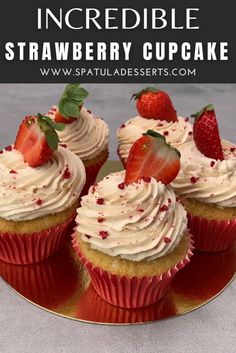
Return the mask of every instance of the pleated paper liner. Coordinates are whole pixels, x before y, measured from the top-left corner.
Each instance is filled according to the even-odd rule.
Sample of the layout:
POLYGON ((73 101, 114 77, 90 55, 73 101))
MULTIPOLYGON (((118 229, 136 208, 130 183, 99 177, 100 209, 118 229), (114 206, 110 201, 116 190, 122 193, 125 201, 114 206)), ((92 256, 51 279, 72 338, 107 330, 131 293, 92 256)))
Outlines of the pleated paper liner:
POLYGON ((119 146, 117 149, 117 153, 124 168, 125 170, 126 166, 126 162, 125 159, 122 158, 120 153, 119 150, 119 146))
POLYGON ((236 242, 230 249, 224 251, 208 253, 210 252, 195 251, 190 263, 178 273, 178 278, 175 278, 172 283, 172 292, 180 294, 182 297, 202 302, 207 300, 218 294, 230 281, 234 275, 236 270, 235 251, 236 242))
POLYGON ((175 305, 173 301, 170 293, 168 293, 160 300, 155 304, 148 306, 144 308, 134 309, 129 309, 117 307, 112 305, 108 303, 100 297, 94 289, 92 283, 80 298, 76 309, 77 315, 82 320, 99 322, 114 323, 118 324, 125 323, 139 323, 143 322, 159 320, 176 315, 175 305))
POLYGON ((39 262, 48 258, 53 254, 65 243, 66 239, 66 235, 65 233, 69 225, 74 217, 69 219, 65 222, 61 224, 57 225, 46 230, 29 234, 19 234, 4 232, 0 232, 0 259, 9 263, 14 264, 30 264, 39 262))
POLYGON ((215 220, 209 220, 188 214, 188 226, 190 230, 194 237, 194 243, 195 249, 203 251, 214 252, 222 251, 227 249, 231 247, 233 243, 236 239, 236 219, 219 221, 215 220))
POLYGON ((1 261, 0 266, 0 276, 19 293, 33 302, 43 307, 46 307, 51 310, 54 310, 61 307, 75 292, 78 285, 78 272, 77 267, 73 260, 70 256, 68 247, 64 247, 53 256, 42 262, 30 265, 16 265, 1 261))
POLYGON ((108 151, 107 149, 107 153, 104 158, 100 160, 94 164, 89 166, 85 166, 86 176, 86 182, 83 189, 81 193, 81 197, 87 194, 90 187, 92 185, 95 183, 97 176, 100 170, 107 160, 109 155, 108 151))
POLYGON ((165 294, 176 273, 185 266, 189 262, 192 255, 193 243, 190 235, 189 238, 189 249, 184 259, 177 264, 175 266, 159 276, 144 276, 140 278, 133 276, 134 277, 120 276, 109 273, 100 268, 94 266, 91 262, 86 259, 81 251, 74 233, 72 243, 74 248, 81 261, 89 272, 94 288, 101 297, 109 303, 116 306, 126 308, 141 308, 155 303, 162 298, 165 294))

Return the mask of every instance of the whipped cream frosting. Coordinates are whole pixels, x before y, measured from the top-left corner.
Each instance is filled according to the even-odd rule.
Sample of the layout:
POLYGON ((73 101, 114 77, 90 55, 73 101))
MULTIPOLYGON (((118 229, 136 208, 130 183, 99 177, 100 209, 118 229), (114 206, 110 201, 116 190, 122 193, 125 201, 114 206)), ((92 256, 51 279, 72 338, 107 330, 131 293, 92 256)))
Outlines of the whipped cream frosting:
POLYGON ((185 144, 179 147, 181 155, 181 169, 176 179, 172 183, 172 185, 178 194, 186 198, 193 198, 201 202, 210 203, 220 207, 236 207, 236 146, 231 143, 222 140, 223 151, 225 160, 221 161, 206 157, 198 150, 194 142, 194 141, 185 144))
POLYGON ((0 217, 4 219, 16 221, 31 220, 40 217, 61 212, 70 207, 78 198, 85 183, 85 170, 82 161, 74 154, 68 150, 59 146, 57 151, 53 153, 51 159, 46 163, 39 167, 33 168, 24 162, 23 155, 15 149, 1 151, 0 158, 0 217))
MULTIPOLYGON (((84 107, 82 107, 80 113, 80 117, 73 122, 69 124, 65 124, 65 128, 63 131, 59 131, 58 134, 59 138, 62 143, 67 145, 68 149, 73 152, 83 160, 90 160, 96 157, 103 151, 108 147, 108 138, 109 132, 107 124, 99 117, 96 117, 89 111, 84 107)), ((53 119, 58 108, 55 106, 53 106, 47 115, 53 119)))
POLYGON ((172 146, 177 147, 183 144, 192 139, 192 126, 189 122, 189 118, 178 117, 178 122, 169 122, 158 120, 150 119, 146 119, 138 116, 129 120, 120 127, 117 131, 117 136, 119 144, 119 153, 122 159, 126 162, 129 154, 130 149, 135 141, 141 137, 143 133, 150 129, 155 131, 166 137, 166 141, 172 145, 172 146))
POLYGON ((176 199, 175 193, 171 187, 166 186, 152 178, 145 178, 136 183, 132 183, 127 186, 124 185, 124 171, 121 172, 111 173, 96 185, 90 188, 88 195, 82 197, 81 207, 77 209, 77 230, 81 235, 83 241, 90 243, 91 247, 111 256, 118 256, 132 261, 151 260, 165 255, 172 251, 178 244, 187 228, 187 223, 186 212, 183 207, 176 199))

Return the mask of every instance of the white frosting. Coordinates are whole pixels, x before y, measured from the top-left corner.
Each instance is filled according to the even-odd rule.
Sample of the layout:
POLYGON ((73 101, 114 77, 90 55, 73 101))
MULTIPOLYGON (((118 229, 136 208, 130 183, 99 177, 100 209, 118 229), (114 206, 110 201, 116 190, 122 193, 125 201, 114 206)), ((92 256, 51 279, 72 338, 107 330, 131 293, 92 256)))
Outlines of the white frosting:
POLYGON ((88 195, 82 197, 81 207, 77 211, 77 230, 82 236, 83 241, 90 243, 91 247, 111 256, 118 255, 123 258, 135 261, 139 261, 144 259, 151 260, 166 255, 177 246, 187 228, 187 223, 186 212, 181 204, 177 202, 173 189, 164 185, 153 178, 148 182, 141 180, 137 183, 132 183, 122 189, 118 187, 124 180, 124 171, 110 174, 101 181, 94 187, 90 188, 88 195), (107 237, 102 239, 100 232, 107 232, 107 237), (99 198, 104 200, 103 204, 98 203, 99 198))
POLYGON ((225 160, 221 161, 212 159, 204 156, 197 148, 194 142, 190 142, 181 146, 179 149, 181 154, 181 169, 176 179, 172 183, 172 185, 178 194, 186 198, 193 198, 201 202, 210 203, 220 207, 236 207, 236 149, 234 145, 222 140, 224 156, 225 160))
MULTIPOLYGON (((107 124, 99 117, 96 117, 91 113, 83 106, 80 112, 80 117, 73 122, 69 124, 65 124, 65 129, 58 133, 59 138, 62 143, 66 144, 68 148, 83 160, 91 160, 97 156, 108 147, 108 138, 109 132, 107 124)), ((51 110, 49 111, 48 116, 53 118, 58 107, 53 106, 51 110)))
POLYGON ((165 136, 168 143, 177 148, 181 145, 192 139, 192 126, 189 122, 187 118, 178 117, 178 122, 169 122, 158 120, 151 119, 147 119, 137 116, 137 117, 130 119, 117 130, 117 136, 119 144, 119 153, 122 159, 126 162, 129 154, 130 149, 135 141, 141 137, 143 133, 150 129, 155 131, 165 136))
POLYGON ((82 162, 75 154, 60 146, 52 155, 51 159, 43 165, 36 168, 30 167, 23 159, 23 155, 15 149, 11 151, 4 151, 0 155, 0 217, 4 219, 16 221, 29 220, 48 215, 58 213, 67 209, 77 200, 85 183, 85 170, 82 162))

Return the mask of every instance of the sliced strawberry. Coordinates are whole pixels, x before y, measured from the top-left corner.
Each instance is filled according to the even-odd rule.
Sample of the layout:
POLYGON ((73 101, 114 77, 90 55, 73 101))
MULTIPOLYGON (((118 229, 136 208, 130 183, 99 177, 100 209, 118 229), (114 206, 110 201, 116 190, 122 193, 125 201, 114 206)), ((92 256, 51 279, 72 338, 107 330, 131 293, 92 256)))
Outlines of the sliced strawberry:
POLYGON ((76 118, 67 118, 65 117, 57 110, 55 114, 55 116, 54 121, 58 123, 70 124, 76 120, 76 118))
POLYGON ((49 117, 39 114, 36 116, 27 116, 23 121, 20 126, 16 139, 15 143, 14 148, 23 154, 24 158, 24 161, 28 163, 32 167, 36 167, 45 163, 51 158, 53 151, 57 149, 59 140, 57 134, 55 130, 64 130, 64 124, 55 124, 49 117))
POLYGON ((174 121, 178 121, 177 115, 169 95, 165 92, 152 87, 147 87, 149 88, 144 89, 131 97, 137 99, 137 104, 136 102, 137 109, 141 117, 148 119, 163 120, 169 122, 174 121))
POLYGON ((174 180, 178 173, 180 168, 180 154, 178 150, 172 147, 166 143, 165 137, 156 132, 152 130, 148 130, 143 136, 134 143, 130 150, 127 162, 126 167, 125 183, 128 184, 134 182, 136 182, 142 178, 147 177, 153 177, 165 184, 167 184, 174 180))
POLYGON ((197 147, 201 153, 207 157, 212 158, 216 160, 224 160, 223 152, 217 121, 214 109, 211 104, 202 109, 201 111, 191 115, 191 116, 195 118, 193 129, 193 137, 197 147))

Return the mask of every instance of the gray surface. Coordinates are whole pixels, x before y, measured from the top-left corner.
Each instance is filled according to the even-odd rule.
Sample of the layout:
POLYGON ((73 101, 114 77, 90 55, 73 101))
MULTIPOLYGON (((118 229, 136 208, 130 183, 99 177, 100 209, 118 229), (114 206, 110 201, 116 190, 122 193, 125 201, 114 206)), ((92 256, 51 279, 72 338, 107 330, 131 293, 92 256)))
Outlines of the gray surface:
MULTIPOLYGON (((69 352, 98 353, 118 352, 129 353, 143 352, 147 353, 158 352, 196 353, 200 352, 229 353, 235 352, 236 340, 236 308, 235 303, 236 281, 230 285, 224 293, 206 306, 185 316, 170 320, 142 326, 119 327, 109 327, 85 324, 57 317, 30 304, 16 294, 4 283, 0 279, 0 353, 65 353, 69 352)), ((64 85, 34 85, 0 85, 0 146, 5 146, 14 141, 18 123, 27 114, 47 111, 48 107, 56 102, 64 85)), ((169 92, 180 115, 186 116, 196 111, 204 105, 211 102, 215 105, 221 130, 221 136, 236 143, 236 126, 235 122, 236 102, 236 85, 160 85, 169 92)), ((86 105, 98 115, 102 115, 109 124, 111 131, 111 144, 110 148, 112 159, 116 158, 116 152, 115 130, 121 123, 135 114, 134 103, 129 103, 129 96, 144 86, 142 85, 100 85, 83 85, 91 92, 86 105)))

